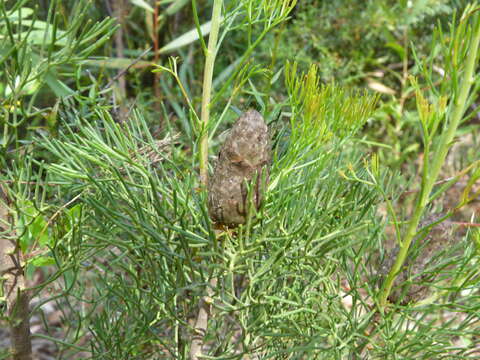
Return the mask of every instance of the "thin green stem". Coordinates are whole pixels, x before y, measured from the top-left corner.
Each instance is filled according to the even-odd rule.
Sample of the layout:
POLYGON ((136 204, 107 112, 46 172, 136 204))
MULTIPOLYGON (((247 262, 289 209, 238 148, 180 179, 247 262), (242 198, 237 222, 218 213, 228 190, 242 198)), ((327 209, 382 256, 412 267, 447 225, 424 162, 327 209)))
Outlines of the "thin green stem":
POLYGON ((200 180, 202 185, 206 186, 208 182, 208 125, 210 113, 211 94, 212 86, 214 64, 217 51, 217 44, 221 18, 222 0, 215 0, 214 2, 212 14, 211 27, 206 55, 203 84, 203 93, 201 111, 201 127, 200 150, 200 180))
MULTIPOLYGON (((450 123, 442 135, 434 153, 432 163, 430 169, 426 163, 422 176, 422 188, 418 198, 412 218, 410 219, 407 231, 401 243, 401 247, 395 262, 383 284, 380 292, 379 303, 382 308, 386 305, 388 297, 390 293, 397 275, 401 272, 402 267, 407 257, 409 248, 417 232, 418 225, 427 205, 431 200, 430 195, 442 167, 466 108, 466 104, 470 90, 474 80, 473 78, 480 39, 479 15, 475 13, 473 29, 475 34, 468 46, 468 56, 464 75, 461 84, 460 92, 456 95, 450 123)), ((425 161, 427 164, 428 160, 426 157, 425 161)))
MULTIPOLYGON (((203 92, 200 123, 201 127, 200 148, 200 181, 202 186, 207 187, 208 183, 208 127, 210 112, 211 96, 214 64, 217 51, 217 44, 221 18, 222 0, 214 0, 211 24, 211 28, 206 55, 203 84, 203 92)), ((190 348, 190 360, 198 360, 202 355, 202 347, 204 343, 204 337, 208 328, 208 320, 211 306, 209 299, 213 294, 217 284, 217 277, 212 277, 207 288, 207 296, 200 298, 199 308, 194 328, 194 333, 190 348)))

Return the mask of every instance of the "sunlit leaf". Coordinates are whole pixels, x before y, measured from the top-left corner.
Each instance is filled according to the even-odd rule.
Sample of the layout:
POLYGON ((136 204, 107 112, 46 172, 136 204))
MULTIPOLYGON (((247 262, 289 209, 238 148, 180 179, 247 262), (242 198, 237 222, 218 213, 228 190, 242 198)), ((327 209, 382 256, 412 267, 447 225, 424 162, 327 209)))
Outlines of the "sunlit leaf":
MULTIPOLYGON (((167 44, 159 50, 160 54, 170 53, 177 49, 190 44, 198 40, 199 36, 198 32, 196 28, 191 30, 178 37, 174 40, 167 44)), ((200 26, 200 29, 203 37, 209 34, 211 29, 211 23, 210 21, 200 26)))
POLYGON ((30 261, 30 264, 35 266, 38 267, 54 265, 55 263, 55 259, 49 256, 39 256, 34 258, 30 261))
POLYGON ((397 92, 393 89, 383 84, 378 81, 368 78, 367 81, 368 87, 380 93, 390 95, 395 95, 396 93, 397 92))
POLYGON ((131 0, 131 2, 132 4, 137 6, 153 14, 154 10, 146 1, 142 0, 131 0))

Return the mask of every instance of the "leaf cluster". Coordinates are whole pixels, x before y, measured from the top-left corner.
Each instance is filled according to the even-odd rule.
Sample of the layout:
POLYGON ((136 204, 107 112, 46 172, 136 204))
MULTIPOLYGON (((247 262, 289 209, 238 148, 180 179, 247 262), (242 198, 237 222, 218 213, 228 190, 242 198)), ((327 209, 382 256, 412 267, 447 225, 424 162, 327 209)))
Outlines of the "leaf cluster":
POLYGON ((50 2, 46 19, 42 20, 38 18, 38 11, 28 5, 28 0, 22 0, 7 8, 6 4, 3 0, 0 5, 0 36, 3 40, 0 46, 0 94, 2 98, 0 124, 4 130, 0 141, 3 159, 7 150, 17 149, 24 138, 29 138, 28 127, 43 126, 52 130, 56 127, 56 113, 55 108, 48 107, 52 102, 45 100, 53 96, 64 97, 76 93, 69 86, 71 79, 78 78, 75 74, 81 70, 81 62, 107 41, 115 29, 113 21, 108 18, 94 24, 87 16, 88 2, 83 0, 78 2, 72 10, 68 19, 62 19, 59 10, 61 2, 57 0, 50 2))
MULTIPOLYGON (((165 141, 163 147, 150 135, 144 119, 138 112, 125 126, 115 123, 106 111, 97 111, 97 124, 86 124, 78 117, 75 132, 64 129, 58 139, 43 138, 42 143, 59 161, 48 166, 49 180, 60 183, 67 199, 77 197, 83 213, 82 233, 73 234, 65 243, 78 249, 79 275, 95 283, 102 306, 89 321, 96 340, 94 352, 98 356, 113 347, 112 358, 129 354, 146 357, 161 343, 165 356, 179 356, 186 348, 192 330, 188 320, 195 312, 204 287, 212 277, 218 278, 218 289, 213 289, 216 313, 207 336, 211 354, 225 355, 255 353, 264 355, 295 351, 290 347, 312 342, 317 327, 331 331, 338 318, 325 319, 317 316, 326 300, 341 319, 346 316, 339 297, 334 294, 339 281, 334 270, 343 251, 357 243, 352 236, 376 227, 372 205, 377 197, 362 184, 343 181, 337 171, 355 156, 355 152, 339 156, 360 124, 369 114, 358 107, 359 113, 352 114, 359 123, 320 143, 313 132, 304 142, 288 140, 287 149, 272 171, 272 182, 258 223, 241 226, 237 234, 226 232, 216 236, 211 226, 202 193, 196 191, 196 176, 175 141, 165 141), (139 149, 149 148, 159 160, 155 162, 139 149), (284 337, 283 345, 279 346, 276 336, 284 337), (124 339, 115 346, 110 339, 124 339), (125 303, 132 310, 124 311, 125 303), (289 167, 281 166, 283 160, 289 167)), ((323 121, 336 129, 346 113, 334 111, 350 98, 325 99, 332 93, 327 91, 315 99, 325 107, 323 121)), ((294 134, 296 128, 312 126, 298 114, 282 133, 294 134)), ((79 285, 72 293, 78 300, 91 303, 79 285)), ((375 100, 358 98, 359 103, 373 104, 375 100)), ((316 341, 306 347, 315 352, 316 341)))

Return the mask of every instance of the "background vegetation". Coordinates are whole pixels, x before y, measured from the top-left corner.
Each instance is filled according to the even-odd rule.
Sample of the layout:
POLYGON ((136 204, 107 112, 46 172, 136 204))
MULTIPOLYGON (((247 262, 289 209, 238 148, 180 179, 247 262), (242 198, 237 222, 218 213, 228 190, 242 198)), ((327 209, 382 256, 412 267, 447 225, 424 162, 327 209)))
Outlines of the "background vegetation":
POLYGON ((0 1, 0 181, 1 305, 5 312, 0 324, 0 358, 30 359, 63 359, 184 359, 314 359, 384 359, 423 358, 473 359, 479 357, 480 309, 478 260, 480 241, 478 226, 480 162, 478 136, 478 48, 480 25, 477 5, 460 0, 368 1, 277 0, 207 1, 174 0, 38 1, 0 1), (249 108, 258 109, 270 128, 274 153, 265 203, 252 220, 235 229, 220 229, 208 218, 206 182, 198 174, 211 173, 219 147, 234 119, 249 108), (30 331, 32 343, 23 341, 30 331))

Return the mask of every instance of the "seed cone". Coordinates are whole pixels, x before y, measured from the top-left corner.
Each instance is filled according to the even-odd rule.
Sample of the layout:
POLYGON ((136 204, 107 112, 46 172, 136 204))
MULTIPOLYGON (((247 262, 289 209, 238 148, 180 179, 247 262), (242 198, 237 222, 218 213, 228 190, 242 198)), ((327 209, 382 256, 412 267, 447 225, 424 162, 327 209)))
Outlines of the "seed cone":
POLYGON ((221 148, 212 178, 209 183, 209 212, 212 220, 218 224, 233 227, 246 223, 248 214, 254 209, 258 210, 263 199, 265 190, 268 183, 269 166, 271 159, 271 147, 268 129, 261 114, 254 110, 249 110, 238 118, 231 129, 225 142, 221 148))

